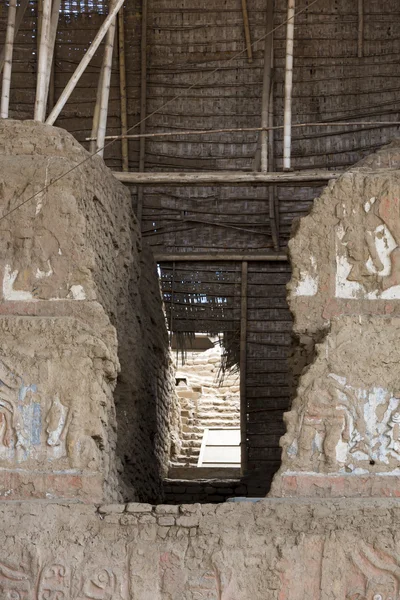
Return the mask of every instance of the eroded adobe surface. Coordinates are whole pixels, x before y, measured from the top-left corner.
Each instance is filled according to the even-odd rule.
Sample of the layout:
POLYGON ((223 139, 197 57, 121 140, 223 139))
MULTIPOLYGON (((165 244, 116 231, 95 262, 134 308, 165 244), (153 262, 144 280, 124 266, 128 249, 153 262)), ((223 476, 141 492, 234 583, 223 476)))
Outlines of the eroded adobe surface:
POLYGON ((293 274, 289 287, 289 299, 300 347, 296 369, 302 373, 291 410, 284 416, 288 431, 282 439, 282 466, 273 483, 272 494, 286 496, 400 496, 400 377, 396 366, 399 361, 398 350, 400 298, 400 148, 397 142, 371 157, 330 185, 316 202, 310 215, 301 220, 290 246, 293 274))
POLYGON ((161 495, 161 479, 166 470, 169 452, 170 390, 173 386, 173 373, 155 266, 151 254, 143 250, 129 192, 117 182, 99 157, 88 160, 89 155, 71 136, 62 130, 36 122, 0 121, 0 216, 0 276, 0 496, 11 499, 32 497, 69 498, 97 501, 103 499, 158 499, 161 495), (40 191, 51 182, 50 189, 40 191))
POLYGON ((269 500, 254 503, 229 503, 218 505, 151 506, 134 504, 100 507, 99 512, 94 506, 27 503, 20 505, 1 503, 2 543, 0 554, 0 595, 6 600, 17 598, 31 600, 57 599, 66 600, 246 600, 397 600, 400 596, 400 540, 398 529, 400 514, 398 503, 392 500, 269 500))

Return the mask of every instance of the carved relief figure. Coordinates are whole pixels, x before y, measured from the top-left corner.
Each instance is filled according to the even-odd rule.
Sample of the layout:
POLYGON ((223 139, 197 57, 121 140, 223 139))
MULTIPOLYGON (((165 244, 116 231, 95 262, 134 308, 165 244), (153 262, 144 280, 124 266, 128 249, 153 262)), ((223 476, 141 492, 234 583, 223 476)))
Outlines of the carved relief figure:
POLYGON ((400 597, 400 569, 397 559, 391 556, 385 551, 379 548, 375 548, 361 541, 359 550, 357 550, 348 556, 363 580, 363 585, 362 589, 351 589, 346 596, 346 600, 398 600, 400 597))
POLYGON ((361 206, 354 207, 351 214, 347 214, 343 205, 338 207, 337 212, 340 222, 336 232, 339 241, 337 263, 337 278, 336 293, 337 297, 358 297, 364 293, 369 299, 384 298, 400 298, 400 201, 396 198, 378 198, 372 197, 361 206))
POLYGON ((288 432, 282 439, 282 445, 292 463, 292 467, 299 470, 332 471, 352 471, 359 467, 370 471, 370 465, 378 464, 383 471, 398 469, 400 462, 400 398, 389 391, 378 387, 365 390, 354 388, 343 378, 331 373, 320 375, 302 391, 300 408, 285 415, 288 432))
POLYGON ((306 469, 312 466, 315 461, 324 461, 328 470, 336 470, 339 463, 344 464, 347 454, 346 444, 350 441, 352 430, 351 425, 357 415, 357 402, 354 394, 331 375, 314 380, 303 393, 304 403, 296 424, 292 425, 292 440, 287 453, 297 456, 296 462, 300 468, 306 469))
MULTIPOLYGON (((29 449, 32 443, 37 443, 37 438, 41 431, 28 430, 29 425, 27 416, 28 410, 36 414, 40 409, 40 405, 36 403, 30 403, 30 393, 36 393, 36 385, 25 385, 21 377, 14 375, 4 362, 0 361, 0 444, 0 449, 12 448, 21 449, 26 453, 29 449)), ((35 419, 31 419, 31 425, 36 425, 35 419)))
POLYGON ((65 439, 70 421, 70 412, 68 408, 62 404, 58 395, 56 395, 53 400, 51 407, 46 417, 46 422, 47 426, 46 431, 48 435, 47 440, 47 444, 50 446, 59 446, 65 439))

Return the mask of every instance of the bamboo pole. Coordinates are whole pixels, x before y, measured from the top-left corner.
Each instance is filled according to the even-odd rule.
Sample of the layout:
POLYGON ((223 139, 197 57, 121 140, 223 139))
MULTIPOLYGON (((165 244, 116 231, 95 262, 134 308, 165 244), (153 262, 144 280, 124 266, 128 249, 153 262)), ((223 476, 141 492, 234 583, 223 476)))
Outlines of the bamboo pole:
POLYGON ((90 153, 92 154, 96 153, 97 139, 99 124, 100 109, 102 88, 103 76, 104 65, 104 61, 102 61, 99 78, 96 97, 96 101, 94 109, 92 127, 90 142, 90 153))
POLYGON ((43 0, 43 11, 42 15, 39 48, 38 66, 34 120, 44 122, 46 114, 47 97, 46 88, 48 80, 48 58, 50 51, 50 38, 51 16, 52 0, 43 0))
MULTIPOLYGON (((17 9, 15 25, 14 32, 14 42, 15 40, 21 24, 23 20, 26 10, 29 4, 30 0, 22 0, 19 6, 17 9)), ((4 46, 0 54, 0 73, 3 71, 5 59, 5 52, 6 48, 4 46)))
POLYGON ((243 21, 245 37, 246 48, 248 60, 249 63, 252 63, 253 59, 252 50, 251 35, 249 22, 248 13, 247 0, 241 0, 242 7, 243 21))
POLYGON ((112 23, 116 15, 124 3, 124 0, 116 0, 116 3, 100 28, 89 48, 82 59, 59 98, 56 104, 46 121, 46 123, 52 125, 55 121, 71 95, 81 77, 94 55, 112 23))
MULTIPOLYGON (((97 134, 96 149, 97 153, 102 157, 104 153, 104 147, 107 123, 108 109, 112 69, 112 64, 114 44, 115 38, 116 20, 115 17, 107 33, 104 51, 102 81, 99 112, 99 121, 97 134)), ((115 4, 115 0, 110 0, 109 10, 110 12, 115 4)))
POLYGON ((154 253, 154 257, 157 262, 204 262, 216 262, 221 261, 226 262, 240 262, 244 261, 249 262, 253 261, 258 262, 272 261, 277 262, 285 262, 289 260, 286 254, 266 253, 250 253, 244 254, 220 252, 206 253, 199 253, 187 252, 179 254, 158 253, 154 253))
MULTIPOLYGON (((121 123, 121 133, 123 136, 127 135, 128 127, 127 97, 126 92, 126 69, 125 46, 125 35, 124 12, 124 8, 122 7, 118 14, 118 31, 119 53, 119 69, 120 89, 121 123)), ((127 137, 121 138, 122 168, 124 172, 129 172, 129 149, 127 137)))
POLYGON ((291 135, 292 113, 292 99, 293 77, 293 59, 294 35, 295 0, 288 0, 287 28, 286 49, 285 85, 284 114, 284 153, 283 166, 285 170, 291 170, 291 135))
POLYGON ((240 444, 241 450, 241 472, 242 476, 246 473, 248 461, 247 460, 248 455, 247 440, 247 400, 246 395, 247 339, 247 306, 248 302, 247 298, 248 290, 248 262, 243 260, 241 271, 241 308, 240 331, 240 357, 239 361, 240 383, 240 436, 241 440, 240 444))
POLYGON ((8 119, 9 109, 10 94, 11 84, 12 65, 14 42, 16 18, 16 12, 17 0, 10 0, 8 11, 6 36, 5 45, 5 54, 3 75, 2 82, 2 87, 0 107, 0 118, 8 119))
POLYGON ((181 172, 113 172, 114 176, 121 182, 134 185, 181 185, 204 184, 275 184, 324 182, 339 178, 342 173, 325 170, 314 170, 316 171, 282 172, 270 172, 266 173, 258 172, 232 171, 219 171, 209 172, 205 171, 181 172))
MULTIPOLYGON (((44 103, 47 104, 47 100, 49 95, 50 85, 51 80, 53 74, 53 84, 54 82, 54 74, 53 70, 55 46, 58 26, 59 17, 61 5, 61 0, 53 0, 50 27, 49 44, 47 62, 46 82, 44 103)), ((54 93, 53 95, 53 104, 54 102, 54 93)))
MULTIPOLYGON (((270 101, 272 82, 273 39, 273 35, 269 35, 265 38, 264 55, 264 63, 263 80, 262 97, 261 128, 268 128, 270 125, 269 119, 270 113, 270 101)), ((270 136, 268 130, 262 130, 260 135, 261 139, 261 171, 265 172, 268 171, 268 141, 270 136)), ((267 0, 267 10, 266 23, 267 31, 272 30, 273 26, 273 0, 267 0)))
MULTIPOLYGON (((140 134, 142 137, 140 138, 139 155, 139 172, 144 172, 145 166, 146 141, 144 135, 146 131, 147 101, 147 27, 148 5, 148 0, 142 0, 142 17, 141 40, 141 88, 140 111, 140 134)), ((137 216, 140 225, 142 220, 143 204, 143 190, 140 186, 138 189, 137 216)))
POLYGON ((364 0, 358 0, 358 58, 362 58, 364 54, 364 47, 363 49, 364 43, 364 0))

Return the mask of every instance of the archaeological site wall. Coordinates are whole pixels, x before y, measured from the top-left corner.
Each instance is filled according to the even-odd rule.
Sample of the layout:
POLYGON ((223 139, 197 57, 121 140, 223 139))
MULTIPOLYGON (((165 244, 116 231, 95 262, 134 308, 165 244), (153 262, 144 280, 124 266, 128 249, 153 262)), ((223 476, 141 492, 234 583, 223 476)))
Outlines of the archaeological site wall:
POLYGON ((174 383, 155 265, 149 252, 142 250, 140 237, 129 194, 112 176, 99 157, 88 161, 86 152, 67 132, 32 122, 8 121, 0 122, 1 215, 0 228, 0 277, 2 281, 0 296, 0 478, 2 495, 11 499, 48 497, 78 497, 82 499, 161 499, 161 484, 168 462, 170 393, 174 383))

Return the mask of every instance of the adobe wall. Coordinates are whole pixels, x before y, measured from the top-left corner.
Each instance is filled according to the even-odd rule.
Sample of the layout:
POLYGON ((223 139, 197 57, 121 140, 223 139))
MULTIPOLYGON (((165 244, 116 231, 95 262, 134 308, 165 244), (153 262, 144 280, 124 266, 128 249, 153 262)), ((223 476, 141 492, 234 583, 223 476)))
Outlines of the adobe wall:
POLYGON ((0 553, 0 595, 2 599, 42 600, 46 599, 81 600, 254 600, 397 600, 400 596, 400 536, 398 531, 400 508, 397 501, 389 499, 372 500, 350 499, 332 500, 268 499, 254 503, 229 503, 217 505, 156 506, 135 504, 103 506, 43 503, 0 503, 2 546, 0 553))
POLYGON ((0 204, 0 299, 0 495, 15 499, 30 497, 97 499, 160 499, 161 479, 166 470, 169 450, 168 431, 171 391, 174 383, 155 265, 149 253, 142 250, 139 232, 128 191, 115 180, 100 158, 88 159, 88 153, 66 132, 36 122, 0 121, 0 170, 2 174, 0 204), (43 193, 39 191, 53 180, 53 185, 43 193))

